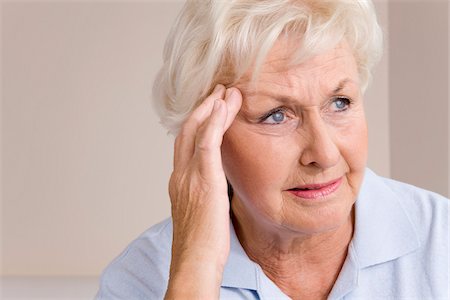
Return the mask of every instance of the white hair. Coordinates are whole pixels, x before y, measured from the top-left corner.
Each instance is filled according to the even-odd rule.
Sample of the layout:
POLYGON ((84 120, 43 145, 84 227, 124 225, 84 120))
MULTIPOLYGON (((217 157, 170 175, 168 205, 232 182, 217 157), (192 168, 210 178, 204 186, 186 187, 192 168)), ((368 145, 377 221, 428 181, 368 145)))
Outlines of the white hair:
POLYGON ((154 103, 161 118, 161 122, 171 133, 176 134, 187 116, 208 96, 215 85, 219 83, 229 86, 233 85, 252 67, 253 75, 257 75, 258 71, 269 51, 280 36, 300 38, 293 57, 296 62, 333 48, 344 39, 349 43, 357 63, 361 84, 361 91, 364 92, 371 78, 371 70, 382 55, 382 33, 377 21, 373 3, 369 0, 192 0, 188 0, 176 20, 166 41, 163 57, 163 65, 155 80, 153 88, 154 103))

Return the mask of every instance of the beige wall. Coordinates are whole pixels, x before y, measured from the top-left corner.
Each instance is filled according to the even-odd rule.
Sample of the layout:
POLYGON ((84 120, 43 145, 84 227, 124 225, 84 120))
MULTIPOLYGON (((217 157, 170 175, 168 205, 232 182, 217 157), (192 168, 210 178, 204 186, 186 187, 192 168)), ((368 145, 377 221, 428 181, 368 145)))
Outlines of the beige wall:
MULTIPOLYGON (((169 215, 170 207, 166 190, 171 168, 172 141, 159 125, 150 103, 150 91, 152 79, 159 66, 163 43, 169 27, 181 5, 179 1, 155 1, 130 3, 72 2, 62 4, 47 2, 2 3, 2 131, 2 241, 3 275, 97 275, 131 240, 148 227, 169 215)), ((374 84, 367 93, 366 103, 370 132, 370 147, 369 166, 382 175, 390 175, 392 143, 398 142, 390 137, 390 92, 389 55, 386 55, 375 73, 374 84)), ((388 2, 378 1, 377 6, 383 26, 388 27, 388 2)))
MULTIPOLYGON (((3 270, 3 210, 3 160, 3 111, 2 107, 3 105, 3 87, 2 89, 3 83, 3 66, 2 62, 3 52, 3 40, 0 34, 0 101, 0 117, 1 115, 0 122, 0 271, 3 270)), ((2 20, 3 12, 3 7, 0 3, 0 33, 3 32, 3 24, 2 20)), ((0 288, 2 291, 2 283, 0 280, 0 288)))
POLYGON ((449 94, 448 85, 449 36, 448 21, 449 17, 448 10, 449 3, 445 1, 390 1, 389 6, 389 27, 390 39, 389 64, 390 84, 389 94, 390 102, 391 171, 392 177, 448 196, 449 170, 448 166, 449 156, 448 104, 449 94))
MULTIPOLYGON (((389 116, 389 57, 388 53, 389 45, 389 41, 385 35, 384 40, 384 54, 379 64, 375 67, 373 75, 373 80, 365 95, 365 109, 368 121, 369 135, 369 147, 368 166, 380 175, 390 177, 390 137, 389 127, 390 123, 389 116)), ((380 24, 384 32, 388 32, 388 3, 383 0, 374 1, 380 24)))
POLYGON ((47 275, 56 274, 95 275, 135 237, 146 228, 169 215, 169 202, 166 193, 167 179, 170 173, 171 140, 160 127, 150 105, 151 82, 160 60, 164 38, 180 4, 176 2, 125 3, 119 4, 94 2, 93 3, 7 3, 2 5, 3 76, 2 123, 3 196, 2 235, 3 264, 2 273, 8 275, 47 275))

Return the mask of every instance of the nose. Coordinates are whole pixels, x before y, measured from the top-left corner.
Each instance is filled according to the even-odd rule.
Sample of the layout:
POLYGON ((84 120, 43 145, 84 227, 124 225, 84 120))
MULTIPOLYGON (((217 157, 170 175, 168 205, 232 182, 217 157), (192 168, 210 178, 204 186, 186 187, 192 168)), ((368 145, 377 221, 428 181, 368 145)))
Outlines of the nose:
POLYGON ((318 113, 305 119, 303 125, 300 130, 302 131, 300 143, 303 145, 300 157, 300 163, 305 166, 314 166, 324 170, 332 167, 336 165, 340 158, 340 152, 333 135, 333 131, 329 129, 327 125, 318 113))

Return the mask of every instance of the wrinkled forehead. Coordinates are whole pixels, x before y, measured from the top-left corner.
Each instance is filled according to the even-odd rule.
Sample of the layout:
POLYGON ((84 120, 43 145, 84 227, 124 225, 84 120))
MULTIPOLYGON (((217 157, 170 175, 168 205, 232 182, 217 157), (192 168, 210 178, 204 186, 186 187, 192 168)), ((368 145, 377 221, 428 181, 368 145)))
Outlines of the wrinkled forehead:
POLYGON ((244 94, 253 93, 263 88, 267 88, 271 86, 288 89, 312 84, 316 84, 322 86, 335 86, 336 82, 347 81, 357 85, 361 84, 356 63, 353 52, 345 40, 339 43, 334 47, 320 53, 299 59, 295 55, 295 48, 290 41, 281 40, 276 42, 264 61, 258 70, 252 69, 246 72, 244 76, 239 80, 235 86, 241 89, 244 94), (257 72, 256 77, 254 73, 257 72))

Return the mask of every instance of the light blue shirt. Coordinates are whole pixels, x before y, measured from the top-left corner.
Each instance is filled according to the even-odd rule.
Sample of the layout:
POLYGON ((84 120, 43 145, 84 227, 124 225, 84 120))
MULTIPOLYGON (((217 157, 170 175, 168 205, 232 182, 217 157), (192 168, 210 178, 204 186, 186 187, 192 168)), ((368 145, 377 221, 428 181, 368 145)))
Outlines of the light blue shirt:
MULTIPOLYGON (((338 277, 328 299, 450 299, 449 288, 449 200, 439 195, 416 187, 378 176, 367 169, 365 176, 355 207, 355 229, 353 238, 349 246, 347 257, 338 277)), ((172 223, 170 218, 149 229, 127 247, 106 269, 102 275, 97 299, 163 299, 167 286, 170 262, 172 235, 172 223)), ((264 273, 259 265, 250 260, 241 246, 231 225, 231 246, 230 253, 224 272, 220 292, 220 299, 289 299, 264 273)))

